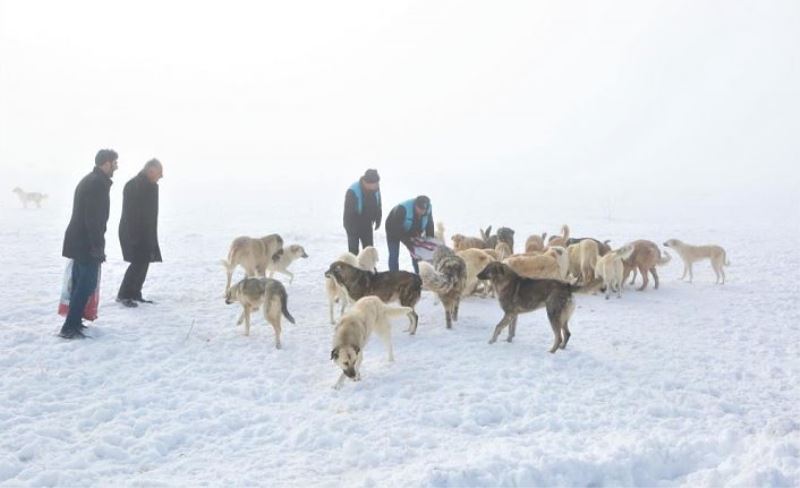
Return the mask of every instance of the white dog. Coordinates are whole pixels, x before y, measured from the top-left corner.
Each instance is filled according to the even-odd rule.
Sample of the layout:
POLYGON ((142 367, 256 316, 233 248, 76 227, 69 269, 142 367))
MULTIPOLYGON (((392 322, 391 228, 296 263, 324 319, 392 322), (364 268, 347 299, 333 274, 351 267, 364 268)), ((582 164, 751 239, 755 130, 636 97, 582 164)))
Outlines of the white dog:
POLYGON ((292 244, 284 248, 284 252, 280 257, 278 261, 273 261, 268 263, 267 268, 269 272, 269 278, 272 278, 276 272, 289 276, 289 284, 293 283, 294 274, 288 271, 288 267, 297 259, 309 257, 302 246, 296 244, 292 244))
POLYGON ((37 208, 41 208, 42 201, 48 198, 48 195, 36 192, 26 192, 20 188, 16 187, 11 191, 16 194, 25 208, 27 208, 29 202, 35 204, 37 208))
POLYGON ((360 381, 360 366, 363 359, 363 351, 373 331, 377 334, 385 344, 390 362, 394 362, 393 349, 391 339, 391 318, 406 316, 412 322, 413 309, 409 307, 388 306, 376 296, 367 296, 357 301, 347 313, 343 315, 336 327, 333 340, 333 348, 331 352, 331 358, 343 371, 333 388, 340 389, 348 376, 355 381, 360 381))
POLYGON ((605 289, 605 298, 609 299, 611 293, 616 292, 617 298, 621 298, 621 294, 623 282, 624 266, 623 260, 629 259, 633 251, 633 246, 627 245, 615 250, 607 253, 603 256, 598 258, 595 268, 595 273, 596 277, 602 279, 605 289))
POLYGON ((705 259, 709 259, 716 276, 716 283, 725 284, 725 277, 724 266, 730 266, 730 262, 727 259, 726 252, 721 246, 713 245, 696 246, 687 244, 677 239, 669 239, 663 245, 673 249, 679 254, 684 263, 684 271, 681 280, 685 279, 688 272, 689 276, 689 282, 691 283, 693 279, 693 272, 692 267, 694 263, 705 259))

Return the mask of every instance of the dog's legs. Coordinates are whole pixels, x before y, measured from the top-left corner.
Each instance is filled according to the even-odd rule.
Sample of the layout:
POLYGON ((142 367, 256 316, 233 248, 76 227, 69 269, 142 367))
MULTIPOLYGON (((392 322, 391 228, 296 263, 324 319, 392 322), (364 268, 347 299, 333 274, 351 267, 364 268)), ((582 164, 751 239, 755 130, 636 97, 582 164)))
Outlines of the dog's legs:
POLYGON ((418 314, 414 311, 412 311, 411 313, 410 311, 411 320, 411 324, 409 328, 409 331, 410 335, 415 335, 418 325, 419 318, 418 314))
POLYGON ((391 325, 387 319, 385 326, 385 333, 381 333, 380 336, 387 350, 388 356, 388 362, 394 362, 393 347, 391 336, 391 325))
POLYGON ((688 267, 685 261, 684 263, 684 267, 682 277, 681 275, 680 280, 684 280, 685 279, 687 274, 688 274, 688 267))
POLYGON ((689 283, 692 283, 693 281, 693 263, 690 262, 688 265, 689 271, 689 283))
POLYGON ((518 316, 514 316, 513 320, 512 321, 509 326, 509 330, 507 338, 507 342, 512 343, 513 339, 515 336, 518 318, 518 316))
POLYGON ((289 284, 291 285, 293 281, 294 275, 294 274, 290 272, 288 271, 289 270, 285 271, 285 274, 289 276, 289 284))
POLYGON ((515 315, 510 313, 505 313, 501 320, 497 325, 491 338, 488 344, 494 344, 502 331, 507 325, 513 321, 515 315))
POLYGON ((342 372, 338 380, 335 384, 333 388, 337 390, 341 389, 346 379, 346 375, 342 372))
POLYGON ((361 381, 360 367, 363 359, 363 352, 359 353, 358 357, 355 363, 356 375, 354 379, 354 381, 361 381))
POLYGON ((659 278, 656 267, 654 267, 650 269, 651 274, 652 273, 654 280, 654 289, 658 289, 659 287, 659 278))
POLYGON ((648 270, 642 266, 639 267, 639 272, 642 277, 643 282, 641 287, 636 290, 640 291, 644 291, 649 283, 649 277, 648 270))
POLYGON ((331 325, 335 325, 334 314, 334 300, 333 298, 329 296, 329 313, 330 321, 331 325))
POLYGON ((452 318, 451 307, 443 303, 443 306, 445 310, 446 326, 447 329, 452 329, 452 318))
POLYGON ((458 321, 458 317, 460 305, 460 297, 457 297, 455 303, 453 307, 453 321, 458 321))
POLYGON ((281 326, 281 306, 280 299, 276 298, 264 304, 264 316, 268 323, 272 325, 275 335, 275 345, 276 349, 281 349, 281 342, 280 338, 282 329, 281 326))
POLYGON ((724 285, 725 283, 726 278, 724 270, 724 262, 721 257, 718 261, 718 265, 719 273, 721 276, 721 282, 720 284, 724 285))
POLYGON ((245 312, 247 308, 247 305, 243 305, 243 309, 241 314, 240 315, 236 325, 238 326, 242 324, 244 322, 245 316, 245 312))
POLYGON ((250 332, 250 307, 246 306, 244 310, 245 326, 245 336, 249 336, 250 332))

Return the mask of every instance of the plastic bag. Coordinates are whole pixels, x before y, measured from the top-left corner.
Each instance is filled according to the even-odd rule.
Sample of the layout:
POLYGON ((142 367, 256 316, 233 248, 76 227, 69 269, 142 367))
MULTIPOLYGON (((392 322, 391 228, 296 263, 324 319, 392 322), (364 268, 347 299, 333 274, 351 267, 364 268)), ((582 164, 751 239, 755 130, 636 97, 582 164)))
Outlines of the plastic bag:
MULTIPOLYGON (((58 314, 65 317, 69 311, 70 298, 72 287, 72 274, 73 260, 69 260, 66 267, 63 281, 61 294, 58 307, 58 314)), ((101 270, 102 266, 98 266, 98 270, 97 287, 89 298, 83 313, 83 319, 93 321, 98 318, 99 299, 101 270)))

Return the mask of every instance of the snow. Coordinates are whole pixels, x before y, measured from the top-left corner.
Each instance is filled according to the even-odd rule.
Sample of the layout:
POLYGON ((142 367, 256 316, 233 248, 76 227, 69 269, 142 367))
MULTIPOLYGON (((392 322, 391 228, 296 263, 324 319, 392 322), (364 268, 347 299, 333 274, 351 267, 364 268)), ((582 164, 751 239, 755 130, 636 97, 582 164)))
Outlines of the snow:
MULTIPOLYGON (((515 343, 486 344, 501 312, 492 299, 471 298, 462 304, 460 320, 452 331, 445 330, 443 310, 427 292, 418 307, 421 322, 416 336, 404 335, 402 319, 393 330, 396 363, 387 363, 382 344, 375 339, 366 349, 361 383, 347 382, 339 392, 331 389, 339 374, 329 357, 333 328, 328 324, 322 272, 347 244, 338 229, 338 207, 321 201, 293 213, 249 203, 249 196, 183 208, 169 196, 169 186, 163 189, 161 232, 165 263, 152 266, 144 292, 158 304, 129 311, 112 302, 124 270, 116 238, 119 204, 116 194, 107 235, 109 260, 104 266, 99 320, 89 328, 94 340, 68 342, 55 337, 61 322, 55 313, 64 264, 60 249, 69 199, 53 199, 42 210, 21 210, 10 199, 0 210, 0 265, 4 271, 0 298, 0 485, 45 486, 129 485, 138 486, 212 485, 327 486, 613 486, 797 486, 800 482, 800 327, 796 273, 800 266, 798 221, 778 226, 771 220, 718 214, 661 220, 635 214, 613 221, 579 213, 542 217, 542 212, 488 208, 483 216, 461 210, 446 198, 434 199, 435 213, 454 232, 473 234, 483 225, 515 227, 519 247, 529 233, 556 230, 567 221, 575 234, 603 236, 618 244, 637 238, 722 244, 729 252, 728 285, 715 287, 709 264, 696 265, 694 285, 678 281, 682 268, 678 258, 660 270, 662 289, 638 293, 627 287, 621 300, 581 295, 571 326, 573 334, 567 350, 548 355, 551 333, 543 311, 521 316, 515 343), (311 258, 293 263, 294 283, 287 286, 295 326, 284 322, 283 350, 273 348, 272 329, 258 316, 249 338, 235 324, 240 309, 223 304, 224 271, 218 263, 235 235, 274 233, 304 245, 311 258)), ((384 235, 376 235, 381 270, 387 266, 384 235)))

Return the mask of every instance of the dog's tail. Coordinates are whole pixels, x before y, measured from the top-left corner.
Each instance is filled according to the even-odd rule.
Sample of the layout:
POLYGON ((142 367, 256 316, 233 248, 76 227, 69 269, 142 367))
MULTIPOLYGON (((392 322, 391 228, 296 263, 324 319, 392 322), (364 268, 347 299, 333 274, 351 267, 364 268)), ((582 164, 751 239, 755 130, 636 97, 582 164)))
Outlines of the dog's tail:
POLYGON ((288 310, 288 295, 285 288, 280 291, 281 309, 284 316, 290 323, 295 324, 295 320, 288 310))
POLYGON ((570 291, 574 293, 589 294, 593 293, 599 290, 604 284, 603 280, 599 278, 595 278, 594 280, 588 283, 582 285, 568 284, 570 291))
POLYGON ((230 260, 223 259, 218 262, 229 272, 232 273, 235 268, 235 266, 231 264, 230 260))
POLYGON ((731 266, 731 262, 729 261, 727 256, 727 252, 723 249, 723 253, 724 265, 727 266, 731 266))
POLYGON ((670 262, 671 258, 671 256, 668 252, 664 251, 664 256, 659 258, 656 264, 657 266, 661 266, 665 265, 670 262))
POLYGON ((565 242, 569 239, 570 233, 570 229, 568 225, 567 224, 563 224, 561 229, 562 233, 562 237, 565 242))
POLYGON ((410 315, 414 310, 413 308, 404 306, 387 306, 385 309, 386 316, 390 318, 406 317, 410 315))

